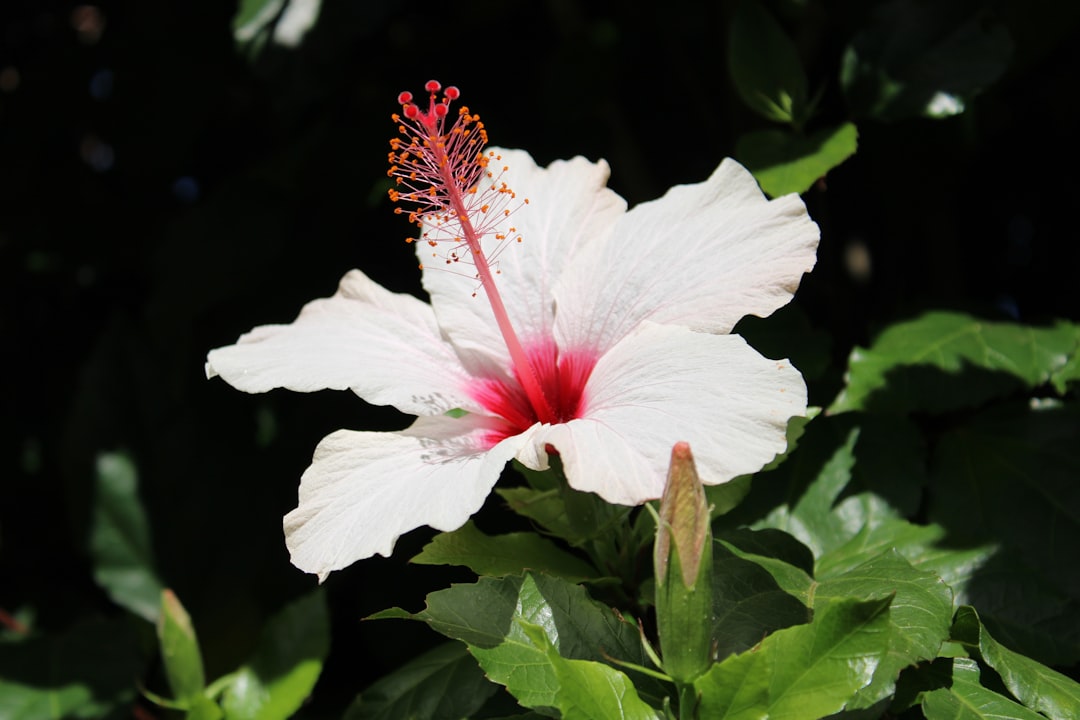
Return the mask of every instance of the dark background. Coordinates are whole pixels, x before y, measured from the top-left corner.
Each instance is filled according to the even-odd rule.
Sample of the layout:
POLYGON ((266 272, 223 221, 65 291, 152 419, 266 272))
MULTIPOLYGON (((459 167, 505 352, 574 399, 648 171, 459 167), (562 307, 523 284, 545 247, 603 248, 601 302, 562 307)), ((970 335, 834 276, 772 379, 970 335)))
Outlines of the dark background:
MULTIPOLYGON (((341 275, 356 266, 393 290, 421 293, 405 221, 390 212, 385 171, 396 95, 433 77, 462 88, 463 101, 484 118, 494 144, 525 148, 541 163, 580 154, 611 163, 613 187, 632 204, 657 197, 673 184, 702 181, 747 131, 768 127, 734 92, 726 62, 726 40, 733 3, 668 0, 631 12, 620 3, 549 0, 545 2, 392 3, 326 0, 316 25, 298 48, 234 41, 235 4, 221 0, 73 3, 6 0, 0 6, 0 365, 3 377, 0 446, 0 610, 33 609, 35 631, 60 631, 86 616, 120 614, 92 580, 85 542, 95 459, 100 452, 128 451, 137 465, 159 572, 194 616, 212 679, 243 660, 266 617, 315 583, 289 564, 279 521, 295 504, 297 482, 319 439, 335 429, 403 428, 409 418, 342 393, 245 395, 203 375, 205 353, 259 324, 290 321, 305 301, 332 294, 341 275)), ((954 3, 956 8, 1007 28, 1014 47, 1006 71, 956 118, 859 117, 837 81, 842 53, 881 2, 765 2, 797 44, 813 89, 824 93, 814 128, 854 118, 860 131, 860 151, 804 196, 822 231, 818 266, 799 291, 796 306, 826 346, 831 365, 811 384, 811 403, 830 401, 852 345, 866 343, 885 325, 928 308, 951 308, 1038 324, 1056 317, 1080 319, 1077 265, 1079 6, 1051 1, 954 3)), ((402 539, 394 558, 365 561, 328 580, 334 632, 332 653, 310 713, 334 716, 365 683, 438 639, 419 623, 360 623, 360 617, 397 603, 416 611, 424 592, 462 575, 405 565, 428 536, 420 530, 402 539)))

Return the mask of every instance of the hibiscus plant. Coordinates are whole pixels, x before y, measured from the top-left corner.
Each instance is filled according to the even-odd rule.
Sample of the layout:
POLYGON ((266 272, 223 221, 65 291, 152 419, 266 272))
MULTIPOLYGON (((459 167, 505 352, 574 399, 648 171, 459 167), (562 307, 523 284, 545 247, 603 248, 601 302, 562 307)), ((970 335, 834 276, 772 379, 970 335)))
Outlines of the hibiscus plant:
MULTIPOLYGON (((928 717, 1076 717, 1077 687, 1070 679, 999 644, 1008 625, 984 625, 973 607, 972 570, 991 562, 995 549, 984 544, 948 553, 940 526, 911 524, 854 467, 860 448, 897 429, 876 414, 885 375, 911 364, 903 327, 852 357, 846 387, 825 414, 807 406, 806 383, 789 358, 765 356, 733 330, 745 317, 767 318, 785 306, 815 262, 819 233, 798 194, 767 198, 750 172, 728 158, 702 183, 678 186, 633 208, 607 187, 608 165, 578 157, 541 167, 524 151, 489 147, 485 123, 460 102, 460 90, 430 80, 421 99, 401 92, 389 154, 390 199, 409 221, 428 301, 384 289, 357 269, 345 274, 335 295, 306 304, 292 324, 261 326, 207 355, 206 372, 245 392, 343 390, 416 417, 396 433, 341 429, 324 438, 300 481, 298 506, 283 519, 292 564, 320 580, 374 554, 391 556, 399 536, 425 525, 440 531, 412 563, 466 566, 479 578, 428 594, 423 610, 386 609, 368 620, 416 620, 451 639, 364 690, 349 710, 349 718, 423 717, 710 718, 808 718, 923 713, 928 717), (506 509, 530 522, 532 530, 490 535, 471 521, 495 488, 506 509), (813 448, 787 460, 805 433, 813 448)), ((919 333, 945 335, 936 363, 946 368, 965 353, 948 329, 979 339, 1010 328, 972 324, 963 316, 933 315, 915 321, 919 333)), ((1030 342, 1075 349, 1072 328, 1030 342)), ((1030 368, 1043 382, 1065 367, 1059 356, 1030 368)), ((237 680, 228 676, 216 688, 227 711, 237 680)), ((198 687, 187 706, 193 714, 214 696, 198 687)), ((928 401, 951 404, 945 389, 928 401)))
POLYGON ((540 720, 1080 720, 1080 310, 1075 212, 1076 118, 1068 90, 1076 81, 1080 3, 774 0, 665 3, 393 3, 317 0, 170 3, 5 3, 0 63, 0 246, 5 274, 6 448, 0 520, 0 720, 540 720), (451 72, 460 86, 407 84, 451 72))

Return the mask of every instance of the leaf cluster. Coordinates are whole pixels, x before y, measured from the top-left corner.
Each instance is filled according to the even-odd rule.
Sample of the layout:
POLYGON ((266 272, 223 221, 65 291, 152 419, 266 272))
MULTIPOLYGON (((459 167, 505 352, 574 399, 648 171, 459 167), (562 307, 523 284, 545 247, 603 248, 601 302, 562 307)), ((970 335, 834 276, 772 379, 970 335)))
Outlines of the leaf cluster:
MULTIPOLYGON (((419 620, 459 644, 433 651, 447 662, 430 682, 444 684, 443 671, 472 678, 452 694, 454 711, 485 717, 485 708, 507 702, 498 685, 528 711, 514 717, 665 718, 976 717, 1077 717, 1080 685, 1049 666, 1069 667, 1080 660, 1075 612, 1079 592, 1071 568, 1080 539, 1076 491, 1077 451, 1068 440, 1077 437, 1074 372, 1080 338, 1071 322, 1039 329, 939 311, 888 328, 869 348, 852 351, 844 387, 824 414, 793 425, 788 455, 714 505, 712 666, 689 684, 668 678, 652 630, 651 579, 624 573, 627 558, 649 552, 654 524, 652 514, 607 507, 569 489, 556 477, 527 473, 527 485, 499 490, 509 508, 536 523, 536 531, 490 537, 473 525, 436 537, 413 562, 466 565, 481 578, 429 594, 425 609, 415 613, 393 608, 371 618, 419 620), (574 522, 575 504, 594 502, 585 512, 592 525, 574 522)), ((410 707, 435 693, 411 664, 378 682, 352 705, 351 718, 388 718, 388 708, 410 707)), ((433 704, 427 718, 451 717, 433 704)))

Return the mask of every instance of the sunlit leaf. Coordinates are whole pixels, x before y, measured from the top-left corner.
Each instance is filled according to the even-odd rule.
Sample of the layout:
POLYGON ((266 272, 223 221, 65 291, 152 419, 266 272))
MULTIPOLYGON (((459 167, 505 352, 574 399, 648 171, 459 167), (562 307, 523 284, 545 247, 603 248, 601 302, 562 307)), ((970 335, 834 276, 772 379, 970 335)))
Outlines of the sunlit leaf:
POLYGON ((611 667, 595 661, 564 659, 552 644, 550 637, 542 627, 519 621, 523 631, 535 645, 545 653, 553 669, 559 685, 556 695, 557 706, 565 720, 660 720, 659 714, 640 699, 631 680, 623 673, 611 667))
POLYGON ((370 686, 358 696, 345 715, 345 720, 397 720, 408 717, 414 720, 433 720, 468 717, 478 710, 496 690, 496 685, 489 682, 463 644, 456 642, 448 642, 422 654, 370 686))
POLYGON ((1063 395, 1080 380, 1080 325, 1071 325, 1077 340, 1077 346, 1069 357, 1065 364, 1051 374, 1050 381, 1058 393, 1063 395))
POLYGON ((310 694, 321 672, 324 660, 329 650, 329 618, 322 590, 317 590, 286 607, 267 622, 254 653, 235 674, 225 691, 222 705, 230 719, 245 720, 282 720, 292 716, 310 694))
POLYGON ((837 127, 824 128, 808 136, 802 136, 786 130, 774 129, 755 131, 742 135, 736 142, 735 157, 751 171, 765 193, 773 197, 794 193, 801 194, 808 190, 820 179, 855 153, 857 149, 858 133, 854 123, 845 123, 837 127))
POLYGON ((953 607, 951 590, 936 575, 915 568, 894 550, 889 550, 859 566, 833 577, 820 576, 815 595, 815 604, 827 598, 843 598, 868 599, 893 593, 893 600, 889 616, 889 651, 881 660, 872 682, 860 690, 847 707, 851 709, 868 707, 891 695, 901 670, 910 665, 935 658, 942 644, 949 638, 953 607))
POLYGON ((818 611, 811 623, 781 630, 766 637, 759 646, 742 654, 726 658, 693 684, 701 695, 700 717, 746 720, 754 718, 776 720, 794 720, 825 717, 842 709, 858 690, 870 682, 878 665, 887 654, 889 642, 889 598, 867 602, 846 599, 830 602, 818 611))
POLYGON ((980 684, 980 672, 976 661, 965 658, 955 658, 953 662, 951 686, 934 690, 925 694, 922 701, 922 708, 927 720, 1045 720, 1044 717, 989 689, 980 684))
POLYGON ((586 562, 556 546, 553 542, 531 532, 522 532, 491 536, 485 535, 470 522, 455 532, 438 534, 411 562, 430 565, 465 565, 480 575, 497 576, 522 573, 527 568, 563 578, 571 582, 579 582, 597 574, 586 562))
POLYGON ((996 670, 1011 693, 1029 708, 1052 718, 1080 717, 1080 683, 998 643, 983 626, 974 608, 965 606, 958 609, 952 631, 954 637, 968 645, 989 665, 996 670))
POLYGON ((89 547, 95 581, 105 590, 113 601, 150 622, 157 621, 163 587, 155 572, 148 520, 139 498, 137 472, 129 456, 121 453, 106 453, 97 457, 95 494, 89 541, 89 547))
POLYGON ((914 320, 891 326, 880 335, 869 349, 856 348, 850 356, 847 385, 829 409, 830 414, 859 409, 894 412, 926 411, 939 412, 977 405, 1022 388, 1030 388, 1049 382, 1053 374, 1061 370, 1076 351, 1077 339, 1075 327, 1064 322, 1050 328, 1039 328, 1010 323, 984 321, 965 314, 933 311, 914 320))
MULTIPOLYGON (((518 621, 541 626, 564 658, 603 661, 609 657, 645 666, 649 663, 642 650, 637 628, 607 607, 592 600, 583 588, 543 574, 529 572, 524 575, 499 578, 481 578, 476 584, 460 584, 428 595, 426 608, 415 615, 396 609, 378 613, 371 618, 405 618, 423 621, 440 633, 468 644, 471 652, 490 679, 505 686, 523 706, 532 708, 557 707, 556 696, 559 683, 546 654, 529 639, 518 621)), ((656 683, 634 673, 634 681, 643 696, 656 683)))
POLYGON ((984 578, 1002 558, 999 546, 992 542, 966 547, 952 547, 948 542, 936 540, 945 537, 944 529, 934 523, 928 526, 910 525, 907 531, 897 524, 898 536, 894 547, 917 568, 930 572, 941 578, 954 592, 954 607, 969 600, 969 586, 978 579, 984 578), (928 542, 931 537, 935 538, 934 542, 928 542))

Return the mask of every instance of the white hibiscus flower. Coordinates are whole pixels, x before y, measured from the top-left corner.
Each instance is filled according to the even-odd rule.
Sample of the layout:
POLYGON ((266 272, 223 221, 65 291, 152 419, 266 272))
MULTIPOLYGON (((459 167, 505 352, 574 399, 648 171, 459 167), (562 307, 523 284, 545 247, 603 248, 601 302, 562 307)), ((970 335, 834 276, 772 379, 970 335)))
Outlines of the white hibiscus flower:
POLYGON ((448 108, 459 92, 431 82, 429 110, 421 110, 403 92, 402 136, 393 143, 391 175, 400 179, 392 198, 421 203, 410 219, 424 228, 417 250, 430 303, 380 287, 356 269, 345 275, 335 296, 309 302, 292 324, 261 326, 208 354, 207 371, 243 391, 349 389, 370 403, 391 405, 418 418, 401 432, 336 431, 321 442, 301 479, 298 507, 283 519, 293 564, 320 577, 377 553, 389 557, 399 535, 425 524, 445 532, 458 528, 481 507, 508 460, 515 458, 531 469, 546 470, 551 451, 559 454, 569 485, 618 504, 635 505, 661 496, 671 448, 679 440, 691 444, 703 483, 717 484, 758 470, 786 447, 786 422, 806 411, 806 385, 789 362, 766 359, 730 330, 745 315, 767 316, 788 302, 815 259, 818 231, 797 195, 767 201, 751 175, 733 160, 724 160, 706 182, 673 187, 661 198, 627 210, 625 201, 605 187, 609 166, 577 158, 541 168, 523 150, 481 150, 487 137, 479 120, 465 109, 450 124, 448 108))

